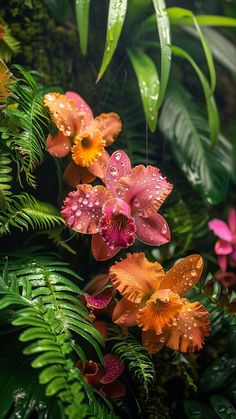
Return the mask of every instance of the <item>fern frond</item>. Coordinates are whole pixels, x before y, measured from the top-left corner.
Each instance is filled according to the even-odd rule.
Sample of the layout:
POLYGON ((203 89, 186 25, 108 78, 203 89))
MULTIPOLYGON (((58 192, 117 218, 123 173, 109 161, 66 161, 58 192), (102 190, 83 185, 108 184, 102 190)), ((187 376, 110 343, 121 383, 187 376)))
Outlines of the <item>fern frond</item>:
POLYGON ((11 158, 10 153, 0 148, 0 210, 5 210, 6 206, 6 202, 12 194, 11 189, 11 183, 13 178, 12 175, 11 158))
POLYGON ((0 57, 3 61, 7 62, 11 60, 12 55, 18 53, 20 49, 20 44, 18 40, 17 40, 11 35, 9 27, 5 24, 0 23, 1 36, 0 43, 0 57))
POLYGON ((136 380, 142 383, 142 384, 147 395, 148 393, 148 389, 150 385, 155 379, 155 372, 151 357, 141 344, 137 341, 133 335, 129 334, 123 334, 121 328, 112 325, 109 329, 109 341, 112 342, 112 350, 122 361, 126 363, 132 377, 136 380))
POLYGON ((63 224, 63 221, 57 208, 56 208, 50 204, 36 200, 33 196, 23 193, 19 195, 12 196, 12 201, 6 212, 0 214, 0 235, 2 235, 10 233, 13 227, 17 228, 23 231, 27 231, 31 228, 35 230, 50 229, 56 226, 63 224))

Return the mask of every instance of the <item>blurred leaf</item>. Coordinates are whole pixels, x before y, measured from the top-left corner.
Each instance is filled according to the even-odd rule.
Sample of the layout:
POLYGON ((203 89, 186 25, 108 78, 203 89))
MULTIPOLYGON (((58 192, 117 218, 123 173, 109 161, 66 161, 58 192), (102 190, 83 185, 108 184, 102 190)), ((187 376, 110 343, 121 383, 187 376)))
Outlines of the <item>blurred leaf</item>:
POLYGON ((89 19, 90 1, 91 0, 76 0, 75 6, 76 14, 77 25, 80 37, 80 48, 83 55, 86 55, 87 51, 88 37, 89 19))
POLYGON ((233 405, 225 398, 219 395, 215 395, 209 398, 213 409, 217 414, 219 418, 224 419, 235 419, 236 417, 236 411, 233 405))
POLYGON ((107 27, 106 42, 104 54, 100 70, 97 79, 98 82, 103 75, 107 68, 111 60, 117 46, 120 36, 123 25, 125 19, 127 7, 127 0, 110 0, 109 7, 108 20, 107 27))
POLYGON ((233 378, 236 370, 236 358, 230 358, 226 356, 222 356, 222 357, 218 359, 209 366, 204 372, 201 377, 199 384, 199 389, 205 392, 209 392, 221 387, 229 383, 230 378, 233 378))
MULTIPOLYGON (((210 15, 195 15, 196 21, 197 21, 199 25, 213 26, 217 26, 224 27, 222 26, 231 27, 236 27, 236 19, 231 17, 224 16, 210 15)), ((167 11, 171 24, 183 26, 181 25, 194 25, 192 18, 186 15, 181 16, 177 16, 172 12, 172 8, 168 8, 167 11)))
POLYGON ((167 93, 160 119, 160 128, 169 141, 177 163, 180 167, 188 180, 205 201, 213 205, 221 202, 224 198, 227 191, 227 183, 232 175, 234 176, 234 165, 231 145, 226 141, 222 135, 219 136, 217 147, 213 150, 210 143, 209 136, 209 132, 206 121, 199 109, 192 101, 190 95, 183 87, 174 82, 167 93))
POLYGON ((141 97, 146 118, 149 127, 152 132, 155 131, 157 120, 157 102, 159 93, 160 85, 158 74, 155 65, 151 59, 142 50, 138 49, 132 49, 132 51, 129 51, 129 56, 131 61, 138 80, 141 97))
POLYGON ((159 35, 161 50, 161 68, 160 89, 157 104, 157 110, 160 108, 164 99, 169 77, 171 66, 171 38, 170 25, 166 9, 165 0, 153 0, 153 4, 155 9, 157 25, 159 35))
POLYGON ((69 19, 71 14, 71 9, 70 4, 68 0, 44 0, 44 2, 46 6, 49 10, 53 18, 59 21, 65 21, 69 19))
POLYGON ((184 402, 184 410, 188 418, 189 419, 213 419, 216 417, 210 413, 208 409, 206 411, 206 407, 198 402, 193 400, 188 400, 184 402))

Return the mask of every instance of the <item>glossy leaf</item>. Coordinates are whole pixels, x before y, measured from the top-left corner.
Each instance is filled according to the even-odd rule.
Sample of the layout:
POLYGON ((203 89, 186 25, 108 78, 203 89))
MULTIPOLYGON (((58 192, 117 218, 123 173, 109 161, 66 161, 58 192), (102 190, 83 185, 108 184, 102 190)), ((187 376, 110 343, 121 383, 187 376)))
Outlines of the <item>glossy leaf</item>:
POLYGON ((199 389, 205 392, 214 391, 214 390, 222 387, 225 383, 229 384, 230 378, 233 379, 236 369, 236 358, 231 358, 224 356, 213 362, 210 366, 206 369, 201 377, 199 384, 199 389))
POLYGON ((188 400, 184 402, 184 410, 186 414, 188 419, 215 419, 215 417, 213 413, 209 412, 209 409, 206 408, 206 406, 194 400, 188 400))
POLYGON ((138 80, 140 93, 147 122, 149 127, 151 131, 155 131, 157 120, 157 102, 159 93, 160 85, 159 79, 156 67, 152 60, 142 50, 138 49, 133 49, 129 51, 129 56, 138 80))
POLYGON ((226 192, 226 179, 235 176, 234 171, 232 151, 231 145, 220 135, 218 141, 218 146, 213 150, 210 143, 209 136, 209 132, 206 121, 199 109, 192 101, 191 97, 187 91, 175 82, 168 91, 160 119, 160 127, 163 133, 167 138, 170 144, 177 163, 178 164, 188 180, 205 201, 210 204, 217 204, 223 200, 226 192))
POLYGON ((159 35, 161 51, 161 66, 160 89, 157 104, 157 110, 159 109, 163 102, 168 82, 171 66, 171 35, 169 19, 166 10, 165 0, 153 0, 153 4, 155 9, 157 25, 159 35))
POLYGON ((87 51, 88 39, 89 19, 90 1, 91 0, 76 0, 75 6, 76 14, 76 18, 80 39, 80 48, 83 55, 86 55, 87 51))
MULTIPOLYGON (((209 26, 232 27, 236 27, 236 19, 231 17, 214 15, 195 15, 197 21, 199 25, 204 26, 209 26)), ((172 8, 168 8, 167 11, 169 17, 171 22, 171 24, 183 26, 181 25, 194 25, 193 20, 188 16, 182 16, 182 17, 174 15, 173 11, 172 13, 172 8)))
POLYGON ((224 419, 234 419, 236 416, 236 411, 234 407, 229 400, 228 400, 220 395, 215 395, 209 398, 213 409, 219 418, 224 419))
POLYGON ((107 26, 106 41, 105 49, 101 66, 97 79, 98 82, 103 75, 107 68, 111 60, 117 46, 125 18, 126 14, 127 6, 128 3, 127 0, 110 0, 107 26))

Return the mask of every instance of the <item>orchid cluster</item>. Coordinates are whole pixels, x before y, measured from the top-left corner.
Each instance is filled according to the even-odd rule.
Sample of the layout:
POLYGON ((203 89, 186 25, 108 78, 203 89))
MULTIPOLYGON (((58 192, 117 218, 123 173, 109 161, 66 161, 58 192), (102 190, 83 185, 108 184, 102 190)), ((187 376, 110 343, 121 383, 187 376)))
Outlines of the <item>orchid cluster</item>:
MULTIPOLYGON (((104 261, 113 257, 122 249, 130 248, 134 243, 136 238, 147 245, 160 246, 170 241, 170 230, 165 220, 158 212, 164 202, 172 190, 172 185, 156 167, 139 165, 132 168, 130 160, 125 151, 117 150, 110 157, 105 148, 111 144, 120 132, 122 126, 119 116, 114 113, 103 114, 95 118, 90 108, 79 95, 73 92, 68 92, 64 95, 52 93, 45 95, 45 103, 59 131, 54 138, 49 134, 46 143, 47 150, 54 156, 63 158, 70 154, 70 160, 64 176, 68 184, 77 189, 68 194, 64 201, 61 212, 66 225, 75 232, 92 236, 91 246, 94 258, 98 261, 104 261), (90 185, 95 178, 99 177, 104 184, 90 185)), ((198 255, 191 255, 181 260, 166 273, 158 262, 149 262, 143 253, 129 253, 125 259, 115 263, 106 274, 97 275, 87 288, 84 297, 84 302, 87 306, 95 325, 106 340, 108 333, 104 322, 98 318, 104 309, 113 322, 125 329, 136 325, 141 329, 143 346, 151 353, 156 353, 165 345, 170 348, 184 352, 201 349, 204 339, 210 333, 209 313, 200 302, 191 302, 183 296, 194 287, 201 275, 203 267, 203 259, 198 255), (116 289, 124 297, 117 302, 116 289)), ((105 394, 106 369, 92 360, 84 364, 79 361, 77 365, 83 372, 86 379, 105 394)), ((220 229, 220 243, 217 248, 230 250, 234 259, 233 248, 235 241, 236 216, 231 214, 230 219, 231 231, 226 225, 220 229)), ((217 221, 213 220, 211 227, 215 229, 217 221)))

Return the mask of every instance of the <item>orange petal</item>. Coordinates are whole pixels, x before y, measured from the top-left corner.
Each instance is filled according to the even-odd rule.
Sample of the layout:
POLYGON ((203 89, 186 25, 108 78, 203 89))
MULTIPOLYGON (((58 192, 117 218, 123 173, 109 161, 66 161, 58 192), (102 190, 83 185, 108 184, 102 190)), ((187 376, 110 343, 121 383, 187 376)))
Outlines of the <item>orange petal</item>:
POLYGON ((46 148, 47 150, 52 156, 62 158, 68 155, 70 151, 71 147, 71 141, 69 136, 65 136, 62 132, 59 131, 56 135, 57 136, 53 137, 49 134, 46 141, 46 148))
POLYGON ((100 115, 95 118, 96 126, 100 131, 103 138, 106 142, 106 146, 108 146, 113 143, 115 139, 119 134, 122 128, 122 124, 119 115, 115 113, 111 112, 112 113, 104 113, 100 115))
POLYGON ((83 183, 90 183, 94 181, 96 177, 89 172, 87 168, 83 168, 77 165, 72 161, 71 161, 65 170, 63 177, 66 182, 71 188, 75 188, 78 184, 83 183))
POLYGON ((169 289, 178 294, 182 296, 190 290, 198 281, 202 273, 203 267, 203 260, 200 255, 194 254, 196 255, 191 255, 183 259, 167 272, 161 284, 160 289, 169 289))
POLYGON ((133 326, 137 324, 137 316, 140 305, 140 304, 133 303, 124 298, 122 298, 117 304, 114 310, 113 309, 112 320, 113 322, 121 326, 125 326, 129 327, 133 326))
POLYGON ((155 292, 152 296, 146 303, 144 308, 140 309, 137 318, 137 323, 142 329, 144 331, 152 330, 154 332, 158 335, 161 334, 166 327, 172 325, 173 321, 179 314, 181 310, 181 301, 180 297, 176 294, 169 290, 165 289, 166 290, 160 290, 155 292))
POLYGON ((126 259, 113 265, 110 269, 110 278, 114 285, 124 297, 125 297, 130 301, 136 303, 140 303, 143 297, 147 296, 158 288, 160 281, 164 275, 163 267, 157 262, 153 263, 148 261, 145 257, 144 253, 134 253, 132 254, 128 254, 126 259))
POLYGON ((108 164, 108 163, 110 159, 110 155, 104 150, 101 155, 102 156, 99 156, 95 162, 88 167, 88 169, 90 172, 92 174, 97 177, 98 177, 102 180, 104 180, 108 164))
POLYGON ((155 335, 157 334, 153 331, 149 330, 150 331, 143 331, 142 334, 142 343, 143 345, 147 350, 150 354, 154 354, 160 351, 165 344, 165 335, 155 335))
POLYGON ((92 131, 85 131, 81 134, 76 135, 74 139, 74 144, 71 150, 72 154, 72 158, 77 165, 84 167, 88 167, 92 164, 96 162, 97 160, 102 154, 104 150, 105 142, 102 137, 100 132, 97 128, 92 131))
POLYGON ((59 131, 63 132, 64 135, 69 136, 73 136, 80 127, 83 116, 79 110, 75 101, 69 98, 62 94, 56 93, 50 93, 44 96, 44 105, 48 108, 52 118, 59 131))
POLYGON ((209 313, 206 309, 201 303, 197 302, 191 303, 186 299, 182 299, 183 304, 182 309, 178 317, 168 331, 166 338, 166 345, 172 349, 177 350, 184 352, 190 352, 202 349, 201 348, 205 337, 209 335, 210 331, 209 313))

